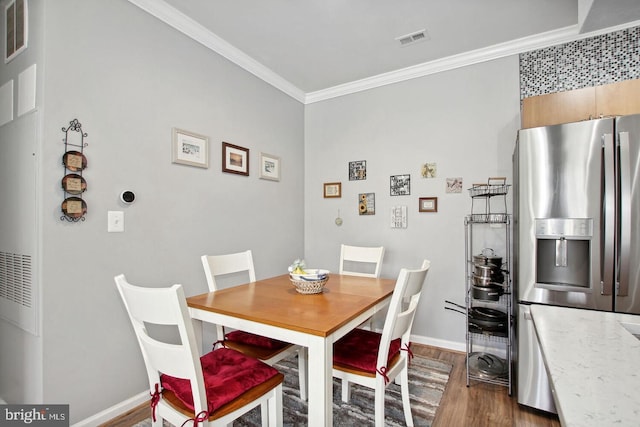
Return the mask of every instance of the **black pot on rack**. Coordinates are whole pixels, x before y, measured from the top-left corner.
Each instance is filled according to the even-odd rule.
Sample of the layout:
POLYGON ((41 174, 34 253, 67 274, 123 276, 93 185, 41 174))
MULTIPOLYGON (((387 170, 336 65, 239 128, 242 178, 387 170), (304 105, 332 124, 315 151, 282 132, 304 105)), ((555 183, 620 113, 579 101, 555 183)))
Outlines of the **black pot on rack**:
POLYGON ((469 332, 496 334, 502 333, 506 333, 508 321, 507 314, 504 312, 499 310, 486 307, 471 307, 467 310, 464 306, 446 300, 445 302, 461 309, 459 310, 455 308, 445 307, 446 309, 463 314, 468 313, 469 332))
POLYGON ((483 286, 475 285, 475 283, 472 287, 472 295, 474 299, 490 301, 498 301, 503 294, 504 294, 504 290, 503 286, 497 283, 490 283, 483 286))

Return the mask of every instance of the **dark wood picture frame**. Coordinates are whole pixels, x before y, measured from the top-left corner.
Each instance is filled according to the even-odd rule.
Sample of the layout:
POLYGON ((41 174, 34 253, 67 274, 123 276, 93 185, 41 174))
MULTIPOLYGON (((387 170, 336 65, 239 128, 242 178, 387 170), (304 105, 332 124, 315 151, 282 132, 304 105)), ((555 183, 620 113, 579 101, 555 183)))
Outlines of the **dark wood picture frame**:
POLYGON ((341 190, 341 182, 332 182, 330 183, 324 183, 323 190, 323 194, 324 198, 341 198, 342 193, 341 190))
POLYGON ((423 198, 419 198, 419 212, 437 212, 437 197, 421 197, 423 198))
POLYGON ((223 172, 249 176, 249 149, 225 142, 222 142, 222 170, 223 172))

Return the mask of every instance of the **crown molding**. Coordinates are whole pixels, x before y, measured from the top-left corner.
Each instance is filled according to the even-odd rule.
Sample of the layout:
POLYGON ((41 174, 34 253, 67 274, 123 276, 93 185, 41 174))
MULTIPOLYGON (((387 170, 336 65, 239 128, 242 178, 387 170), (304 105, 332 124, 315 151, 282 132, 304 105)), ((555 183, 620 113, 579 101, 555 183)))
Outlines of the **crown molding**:
POLYGON ((521 53, 604 34, 640 25, 640 20, 587 33, 580 34, 578 24, 571 26, 522 38, 408 67, 312 92, 306 93, 273 71, 236 48, 200 24, 162 0, 127 0, 131 3, 247 71, 300 102, 304 104, 309 104, 421 77, 521 53))
POLYGON ((197 22, 161 0, 127 0, 131 3, 199 43, 215 52, 298 101, 304 104, 305 93, 301 90, 265 66, 244 53, 213 33, 197 22))
POLYGON ((579 26, 575 25, 518 39, 484 48, 459 54, 405 68, 313 92, 307 92, 304 103, 309 104, 371 89, 408 80, 462 67, 543 48, 609 33, 640 25, 640 20, 587 33, 579 34, 579 26))
POLYGON ((371 89, 400 82, 496 59, 564 42, 575 38, 577 31, 577 25, 511 41, 427 62, 352 82, 313 92, 307 93, 305 99, 305 104, 308 104, 371 89))

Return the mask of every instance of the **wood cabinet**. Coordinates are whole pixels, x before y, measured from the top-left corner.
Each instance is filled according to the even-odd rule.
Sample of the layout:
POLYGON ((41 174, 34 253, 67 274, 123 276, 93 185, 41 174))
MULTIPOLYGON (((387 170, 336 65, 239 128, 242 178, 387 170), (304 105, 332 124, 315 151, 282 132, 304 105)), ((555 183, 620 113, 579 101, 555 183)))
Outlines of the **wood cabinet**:
POLYGON ((598 117, 635 114, 640 113, 640 78, 611 84, 525 98, 522 104, 521 124, 522 128, 530 128, 592 119, 598 117))
POLYGON ((636 114, 640 113, 640 79, 630 80, 617 83, 595 87, 597 115, 610 116, 636 114))

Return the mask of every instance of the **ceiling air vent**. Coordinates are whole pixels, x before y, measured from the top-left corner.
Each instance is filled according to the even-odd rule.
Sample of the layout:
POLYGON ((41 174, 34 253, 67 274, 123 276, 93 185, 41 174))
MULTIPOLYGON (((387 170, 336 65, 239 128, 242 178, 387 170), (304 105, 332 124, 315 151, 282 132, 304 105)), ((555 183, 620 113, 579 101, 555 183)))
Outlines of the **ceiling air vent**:
POLYGON ((397 37, 395 40, 399 42, 401 47, 407 46, 419 42, 429 40, 428 32, 424 29, 409 34, 397 37))

